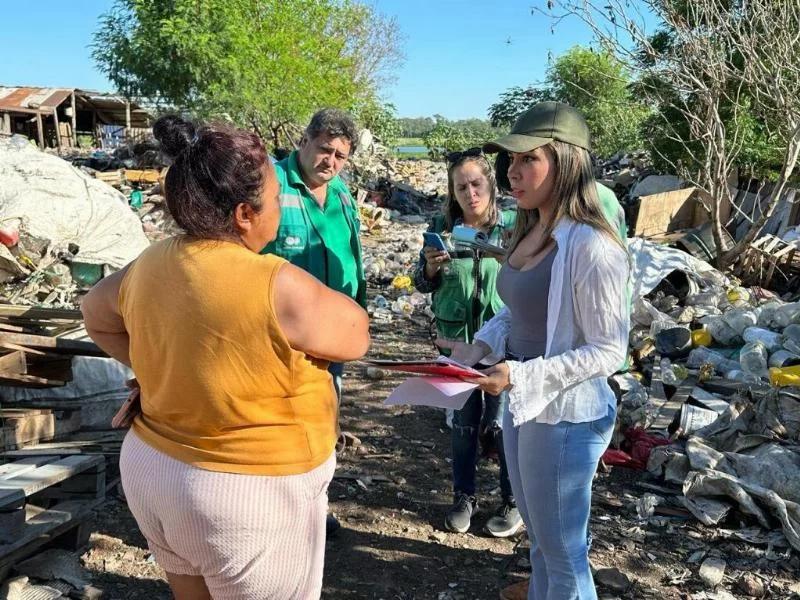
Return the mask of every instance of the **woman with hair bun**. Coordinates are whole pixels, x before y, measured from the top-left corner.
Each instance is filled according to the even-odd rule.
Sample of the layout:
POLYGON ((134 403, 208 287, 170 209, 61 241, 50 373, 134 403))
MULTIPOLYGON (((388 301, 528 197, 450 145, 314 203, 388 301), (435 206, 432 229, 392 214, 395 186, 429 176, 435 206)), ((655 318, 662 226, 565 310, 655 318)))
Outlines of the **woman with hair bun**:
POLYGON ((176 116, 165 116, 156 122, 152 131, 172 163, 165 180, 165 198, 172 216, 185 233, 153 244, 128 266, 98 283, 83 300, 82 309, 89 336, 112 357, 134 368, 140 388, 141 407, 123 444, 119 465, 128 504, 177 600, 309 599, 321 596, 328 488, 335 466, 336 398, 327 364, 363 357, 369 343, 367 314, 353 300, 326 287, 309 274, 274 255, 258 253, 276 234, 280 214, 277 179, 260 137, 252 133, 216 125, 202 128, 176 116))

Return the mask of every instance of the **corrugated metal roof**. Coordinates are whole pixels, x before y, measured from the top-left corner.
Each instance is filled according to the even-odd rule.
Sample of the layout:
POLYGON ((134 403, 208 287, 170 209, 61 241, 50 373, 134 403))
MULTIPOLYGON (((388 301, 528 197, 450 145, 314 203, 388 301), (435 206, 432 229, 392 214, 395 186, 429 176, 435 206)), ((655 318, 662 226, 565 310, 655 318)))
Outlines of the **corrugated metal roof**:
POLYGON ((72 94, 74 90, 65 88, 12 87, 0 86, 0 110, 12 111, 16 108, 31 110, 38 110, 49 113, 58 106, 72 94))

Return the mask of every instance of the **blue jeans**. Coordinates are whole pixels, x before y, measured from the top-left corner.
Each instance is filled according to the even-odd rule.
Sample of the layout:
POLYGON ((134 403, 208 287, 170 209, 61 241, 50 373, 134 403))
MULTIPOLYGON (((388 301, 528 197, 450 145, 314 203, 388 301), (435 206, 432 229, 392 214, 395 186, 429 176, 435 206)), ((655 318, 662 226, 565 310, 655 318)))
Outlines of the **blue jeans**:
POLYGON ((600 458, 609 444, 615 423, 616 407, 610 405, 608 415, 593 422, 577 423, 561 422, 554 425, 530 422, 514 428, 510 412, 506 410, 503 417, 504 442, 511 485, 530 540, 530 558, 532 574, 527 600, 596 600, 597 596, 591 574, 588 558, 589 541, 587 536, 590 511, 592 481, 600 458))
MULTIPOLYGON (((452 447, 453 487, 456 494, 462 493, 475 496, 476 488, 475 483, 479 433, 481 429, 488 429, 494 426, 500 427, 503 408, 506 402, 506 393, 496 396, 485 394, 477 388, 461 409, 454 412, 451 437, 452 447)), ((500 481, 501 491, 504 500, 511 500, 513 497, 503 450, 502 433, 499 437, 500 481)))

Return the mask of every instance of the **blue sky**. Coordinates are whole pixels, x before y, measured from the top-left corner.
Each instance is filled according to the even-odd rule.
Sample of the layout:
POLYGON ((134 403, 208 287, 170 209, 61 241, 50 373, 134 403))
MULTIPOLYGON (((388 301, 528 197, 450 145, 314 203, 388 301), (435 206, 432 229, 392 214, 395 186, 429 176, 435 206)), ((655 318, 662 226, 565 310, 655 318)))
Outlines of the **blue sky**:
MULTIPOLYGON (((404 37, 405 62, 392 85, 385 90, 384 97, 397 107, 399 115, 409 117, 440 114, 453 119, 476 117, 485 118, 487 108, 509 87, 538 82, 544 77, 549 52, 555 57, 573 45, 590 41, 589 31, 575 20, 561 23, 553 35, 548 17, 531 13, 532 5, 543 6, 543 0, 374 0, 379 12, 396 17, 404 37)), ((83 88, 113 92, 111 84, 94 68, 89 46, 100 15, 112 5, 112 0, 81 0, 74 2, 59 0, 39 0, 33 3, 3 2, 0 18, 0 84, 83 88)))

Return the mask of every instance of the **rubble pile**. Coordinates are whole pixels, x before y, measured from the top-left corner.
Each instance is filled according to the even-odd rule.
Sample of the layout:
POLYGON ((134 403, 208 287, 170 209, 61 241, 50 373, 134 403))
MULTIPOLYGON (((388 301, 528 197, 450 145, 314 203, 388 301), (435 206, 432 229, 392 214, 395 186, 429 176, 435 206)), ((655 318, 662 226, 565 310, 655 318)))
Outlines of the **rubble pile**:
POLYGON ((644 469, 667 484, 680 486, 641 498, 643 520, 658 514, 657 506, 679 507, 706 525, 726 525, 736 530, 744 525, 764 529, 749 536, 765 544, 800 549, 800 470, 800 387, 800 363, 800 304, 758 288, 744 289, 702 261, 684 252, 639 239, 628 241, 633 263, 631 351, 634 359, 631 372, 613 377, 621 398, 617 426, 611 448, 604 457, 605 463, 644 469))
POLYGON ((138 218, 130 211, 126 197, 105 183, 87 175, 56 156, 39 151, 20 135, 0 139, 0 285, 0 299, 3 303, 68 308, 77 305, 77 294, 109 272, 120 268, 135 258, 148 244, 138 218))
POLYGON ((653 173, 652 164, 646 152, 641 151, 629 153, 618 152, 608 159, 595 164, 595 178, 601 183, 615 191, 618 197, 622 198, 626 196, 634 183, 653 173))

